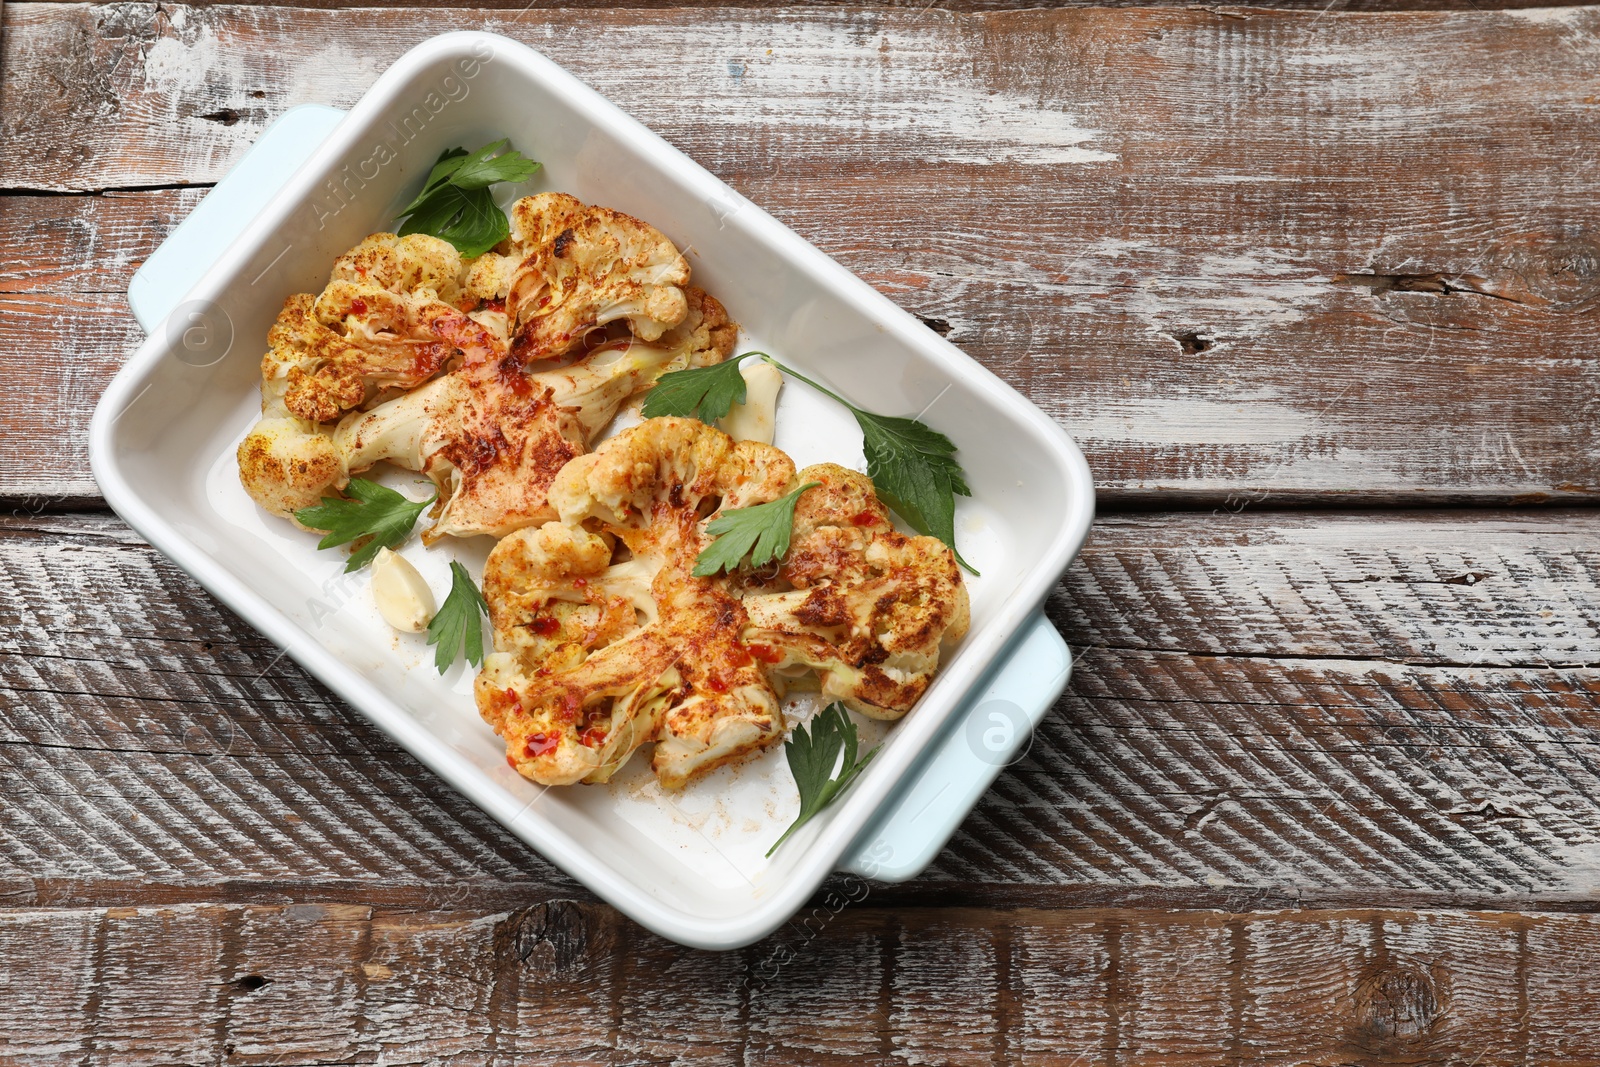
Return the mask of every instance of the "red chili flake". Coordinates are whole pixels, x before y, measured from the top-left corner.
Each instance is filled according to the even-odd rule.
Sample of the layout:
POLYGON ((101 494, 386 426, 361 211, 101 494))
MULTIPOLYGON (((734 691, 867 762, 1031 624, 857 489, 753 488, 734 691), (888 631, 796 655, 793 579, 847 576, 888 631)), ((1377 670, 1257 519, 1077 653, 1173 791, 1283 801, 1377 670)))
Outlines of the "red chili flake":
POLYGON ((587 579, 582 577, 578 577, 573 580, 573 585, 577 588, 586 588, 588 584, 587 579))
POLYGON ((579 737, 580 743, 589 748, 593 748, 604 742, 608 732, 603 727, 594 727, 584 731, 579 737))
POLYGON ((560 624, 557 619, 549 617, 537 617, 530 624, 530 628, 537 636, 548 637, 554 635, 560 628, 560 624))
POLYGON ((521 371, 520 366, 508 360, 499 367, 498 376, 503 385, 515 394, 524 397, 531 394, 533 390, 533 384, 525 373, 521 371))
POLYGON ((564 722, 573 722, 578 719, 582 711, 582 697, 575 693, 568 693, 563 697, 562 704, 558 714, 564 722))
POLYGON ((541 732, 530 735, 525 743, 525 750, 529 758, 535 758, 545 755, 559 747, 559 737, 554 735, 547 735, 541 732))
POLYGON ((505 300, 500 298, 495 298, 483 302, 481 310, 504 313, 505 309, 505 300))
POLYGON ((724 693, 728 691, 729 685, 726 679, 721 674, 712 674, 707 679, 707 687, 713 691, 719 693, 724 693))
POLYGON ((549 295, 545 295, 540 299, 538 307, 542 308, 546 306, 550 303, 551 298, 549 295))
POLYGON ((502 695, 506 702, 510 705, 511 711, 515 714, 519 715, 523 714, 523 709, 516 691, 512 688, 508 687, 503 690, 502 695))
POLYGON ((747 651, 756 659, 766 663, 773 664, 779 662, 782 658, 781 654, 775 649, 770 646, 762 644, 751 644, 747 646, 747 651))
POLYGON ((506 757, 506 761, 509 767, 516 771, 517 765, 514 759, 508 754, 506 757))
POLYGON ((857 526, 868 526, 877 524, 880 520, 879 515, 871 509, 867 509, 860 512, 853 516, 850 521, 857 526))
POLYGON ((367 313, 368 307, 365 301, 359 297, 350 302, 350 313, 357 315, 363 315, 367 313))

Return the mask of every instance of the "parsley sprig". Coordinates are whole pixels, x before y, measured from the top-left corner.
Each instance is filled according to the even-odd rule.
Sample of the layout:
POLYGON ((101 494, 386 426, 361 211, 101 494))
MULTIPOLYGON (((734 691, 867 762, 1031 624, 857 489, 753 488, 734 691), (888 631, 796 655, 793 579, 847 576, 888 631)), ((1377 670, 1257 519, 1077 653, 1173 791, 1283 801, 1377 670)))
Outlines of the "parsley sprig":
POLYGON ((482 618, 488 614, 487 604, 473 579, 459 562, 452 561, 450 565, 452 580, 450 592, 429 625, 427 643, 436 646, 435 663, 439 673, 443 675, 463 652, 469 663, 477 667, 483 660, 482 618))
POLYGON ((797 726, 785 746, 785 753, 800 794, 801 808, 796 819, 766 853, 768 858, 797 830, 822 810, 844 791, 877 753, 877 746, 857 761, 858 735, 857 728, 840 703, 833 703, 812 719, 809 731, 803 726, 797 726))
POLYGON ((801 495, 822 483, 809 481, 782 497, 765 503, 727 511, 708 524, 706 531, 716 537, 697 557, 692 573, 695 577, 710 577, 724 570, 732 573, 748 555, 751 566, 758 567, 785 557, 790 547, 795 509, 801 495))
POLYGON ((673 372, 663 375, 647 395, 640 410, 644 418, 667 416, 695 418, 709 425, 726 417, 733 406, 744 403, 747 393, 747 385, 739 369, 740 362, 748 356, 766 356, 762 353, 748 352, 709 366, 673 372))
POLYGON ((669 373, 660 377, 641 410, 646 417, 672 415, 697 418, 710 424, 726 416, 732 405, 744 401, 745 385, 736 365, 746 356, 756 355, 846 407, 854 416, 862 432, 867 471, 879 496, 917 532, 936 537, 952 549, 959 564, 975 575, 979 573, 963 559, 956 547, 954 525, 955 496, 971 496, 961 465, 954 458, 957 448, 948 437, 914 418, 882 416, 861 409, 830 390, 763 353, 749 352, 719 364, 669 373))
POLYGON ((961 557, 955 543, 954 520, 954 496, 972 496, 961 466, 954 458, 957 448, 948 437, 914 418, 881 416, 862 410, 824 386, 767 358, 781 370, 833 399, 851 411, 861 429, 868 474, 879 496, 917 532, 936 537, 950 547, 960 565, 975 575, 979 573, 961 557))
POLYGON ((463 257, 471 258, 482 255, 510 234, 509 223, 488 189, 497 182, 524 182, 542 166, 512 149, 496 156, 510 142, 503 138, 470 153, 459 147, 447 150, 438 159, 417 197, 397 214, 408 217, 398 232, 402 235, 424 233, 449 241, 463 257))
POLYGON ((350 499, 324 496, 321 503, 295 511, 295 518, 307 528, 328 531, 316 546, 320 549, 331 548, 363 538, 371 538, 352 554, 345 568, 348 573, 366 566, 382 548, 395 549, 408 537, 419 515, 434 502, 435 496, 420 502, 412 501, 395 490, 365 479, 352 478, 345 491, 350 499))

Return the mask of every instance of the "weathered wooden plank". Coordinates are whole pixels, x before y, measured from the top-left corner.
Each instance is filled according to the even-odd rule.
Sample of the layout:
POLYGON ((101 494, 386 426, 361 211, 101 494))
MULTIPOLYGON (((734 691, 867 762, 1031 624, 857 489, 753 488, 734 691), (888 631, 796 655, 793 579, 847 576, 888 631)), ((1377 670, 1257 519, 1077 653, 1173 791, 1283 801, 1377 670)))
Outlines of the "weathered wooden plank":
MULTIPOLYGON (((1114 517, 1102 523, 1049 609, 1080 657, 1071 690, 917 887, 895 892, 987 901, 1163 904, 1516 902, 1516 907, 1593 907, 1600 874, 1600 554, 1588 512, 1292 515, 1245 512, 1223 516, 1114 517)), ((39 514, 0 522, 0 754, 9 784, 0 805, 0 890, 12 904, 266 900, 436 907, 454 891, 505 906, 574 891, 573 885, 409 760, 110 517, 39 514)))
MULTIPOLYGON (((980 14, 901 10, 555 11, 347 11, 130 5, 14 5, 0 69, 8 98, 37 101, 0 121, 0 185, 75 190, 214 181, 273 116, 295 102, 351 103, 392 57, 432 32, 482 23, 540 46, 1025 391, 1083 443, 1109 502, 1212 501, 1245 491, 1280 504, 1311 499, 1460 502, 1593 496, 1599 485, 1588 400, 1598 385, 1589 350, 1597 291, 1595 125, 1592 42, 1600 17, 1593 9, 1447 14, 1059 10, 980 14), (592 48, 601 19, 608 47, 592 48)), ((66 437, 8 432, 3 447, 14 493, 91 494, 81 442, 89 403, 136 335, 93 268, 38 264, 84 262, 73 227, 100 226, 111 240, 111 280, 193 195, 71 207, 7 204, 4 229, 60 228, 0 276, 10 328, 0 343, 0 380, 26 376, 30 418, 65 428, 66 437), (56 402, 40 364, 73 368, 56 402)))
MULTIPOLYGON (((1549 3, 1544 0, 1488 0, 1474 7, 1469 0, 1241 0, 1226 7, 1247 13, 1253 8, 1349 12, 1384 12, 1492 10, 1582 6, 1572 2, 1549 3)), ((1026 8, 1116 7, 1186 6, 1161 4, 1160 0, 1055 0, 1044 4, 1025 3, 1018 0, 883 0, 876 7, 917 11, 938 10, 957 12, 1000 12, 1026 8)), ((816 0, 802 5, 782 0, 633 0, 625 6, 630 9, 690 8, 736 8, 763 9, 780 13, 797 8, 860 7, 854 0, 816 0)), ((295 7, 318 9, 341 9, 363 7, 409 9, 402 0, 301 0, 295 7)), ((525 0, 446 0, 430 7, 501 10, 515 14, 532 6, 525 0)), ((561 8, 615 10, 617 6, 600 0, 563 0, 561 8)), ((241 0, 243 6, 280 6, 268 0, 241 0)), ((67 3, 79 0, 38 0, 47 3, 67 3)))
POLYGON ((1590 1011, 1600 916, 1372 911, 1229 913, 1184 911, 885 909, 868 900, 813 927, 793 926, 740 953, 712 954, 671 946, 596 905, 560 903, 497 913, 466 905, 449 911, 215 905, 0 912, 0 942, 9 948, 0 1007, 0 1051, 10 1063, 433 1063, 829 1063, 1076 1064, 1253 1062, 1266 1064, 1593 1063, 1600 1058, 1600 1029, 1590 1011))
MULTIPOLYGON (((125 294, 135 270, 208 191, 202 188, 134 192, 112 191, 92 196, 0 195, 0 291, 9 294, 125 294)), ((102 310, 101 314, 116 314, 114 310, 102 310)))
POLYGON ((1258 512, 1243 494, 1231 506, 1199 514, 1112 515, 1097 522, 1089 544, 1052 604, 1057 624, 1093 648, 1279 657, 1360 658, 1430 666, 1600 666, 1600 515, 1587 511, 1346 514, 1258 512))

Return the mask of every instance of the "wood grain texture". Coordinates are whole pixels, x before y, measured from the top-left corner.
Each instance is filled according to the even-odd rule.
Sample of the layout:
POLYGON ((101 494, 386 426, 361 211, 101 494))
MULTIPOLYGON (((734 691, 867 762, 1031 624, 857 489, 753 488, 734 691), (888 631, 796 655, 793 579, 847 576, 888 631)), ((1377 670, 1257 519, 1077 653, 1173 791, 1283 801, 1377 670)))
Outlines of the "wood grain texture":
POLYGON ((501 912, 465 905, 449 911, 298 905, 50 909, 0 913, 0 957, 8 960, 0 1003, 0 1054, 13 1064, 394 1064, 755 1063, 1123 1064, 1252 1062, 1265 1064, 1592 1063, 1600 1058, 1594 967, 1600 952, 1600 916, 1392 911, 1264 913, 1098 910, 885 909, 871 899, 827 912, 738 953, 712 954, 671 946, 596 905, 557 901, 501 912))
MULTIPOLYGON (((1570 0, 1554 3, 1543 0, 1395 0, 1240 0, 1226 5, 1228 10, 1267 8, 1296 11, 1381 12, 1499 10, 1583 6, 1570 0)), ((1054 0, 1035 4, 1026 0, 905 0, 882 0, 870 6, 879 8, 960 12, 1002 12, 1020 9, 1102 7, 1179 7, 1200 5, 1172 4, 1157 0, 1054 0)), ((860 0, 816 0, 798 5, 785 0, 630 0, 627 9, 700 8, 737 8, 762 9, 781 13, 794 8, 861 8, 860 0)), ((279 5, 266 0, 244 0, 248 4, 269 7, 291 6, 314 9, 343 9, 359 7, 409 9, 401 0, 303 0, 293 5, 279 5)), ((530 6, 526 0, 445 0, 429 7, 502 10, 516 13, 530 6)), ((616 11, 616 6, 600 0, 561 0, 560 8, 616 11)), ((79 0, 41 0, 50 3, 71 3, 79 0)))
MULTIPOLYGON (((891 900, 1035 904, 1408 905, 1588 909, 1600 905, 1600 549, 1586 513, 1312 516, 1241 513, 1222 516, 1115 517, 1102 523, 1049 609, 1080 658, 1071 689, 919 884, 885 891, 891 900)), ((581 891, 408 758, 111 518, 26 513, 0 522, 0 753, 8 785, 0 801, 0 899, 15 906, 207 902, 358 903, 427 908, 456 898, 496 909, 581 891)))
MULTIPOLYGON (((1019 387, 1080 440, 1110 505, 1216 505, 1237 493, 1279 505, 1312 500, 1473 502, 1593 498, 1600 483, 1593 433, 1597 370, 1590 352, 1600 283, 1594 54, 1600 11, 1365 14, 1201 10, 960 12, 869 9, 574 11, 415 10, 22 4, 8 8, 0 89, 13 106, 0 121, 0 186, 62 193, 214 182, 274 116, 301 101, 349 106, 391 59, 430 34, 467 25, 494 28, 536 44, 1019 387)), ((130 197, 15 197, 0 207, 8 254, 0 282, 0 380, 24 396, 27 419, 62 428, 62 434, 6 433, 7 493, 91 497, 82 439, 91 402, 138 335, 117 297, 124 275, 196 194, 153 190, 130 197)))

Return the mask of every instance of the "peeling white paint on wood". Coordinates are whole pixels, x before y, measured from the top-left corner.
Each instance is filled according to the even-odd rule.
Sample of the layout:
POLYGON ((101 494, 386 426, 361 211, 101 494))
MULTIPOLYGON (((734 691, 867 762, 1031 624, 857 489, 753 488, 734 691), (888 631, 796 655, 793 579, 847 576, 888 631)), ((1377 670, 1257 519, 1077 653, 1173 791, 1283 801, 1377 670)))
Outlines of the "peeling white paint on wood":
POLYGON ((1269 402, 1243 391, 1237 399, 1220 400, 1203 397, 1132 397, 1107 404, 1083 435, 1107 442, 1120 440, 1138 444, 1203 445, 1207 444, 1258 445, 1294 442, 1316 431, 1317 421, 1302 410, 1291 405, 1269 402))
POLYGON ((1600 922, 1594 915, 1399 910, 1267 910, 891 908, 870 900, 807 926, 797 924, 745 954, 696 952, 672 946, 589 902, 542 901, 511 911, 466 902, 448 911, 277 904, 17 910, 0 925, 0 948, 25 961, 0 1007, 8 1048, 30 1059, 79 1059, 114 1048, 121 1062, 217 1062, 242 1057, 282 1062, 479 1062, 488 1048, 527 1064, 596 1060, 726 1063, 818 1059, 924 1063, 1063 1063, 1123 1059, 1150 1064, 1190 1063, 1229 1049, 1271 1050, 1288 1063, 1415 1058, 1417 1050, 1495 1065, 1592 1060, 1600 1046, 1589 977, 1600 948, 1600 922), (638 1018, 664 1019, 659 1027, 617 1025, 638 1018))
POLYGON ((638 82, 675 85, 672 96, 633 104, 638 113, 672 121, 670 109, 692 100, 694 111, 718 125, 795 135, 798 145, 835 136, 842 143, 871 145, 892 137, 895 155, 905 152, 932 163, 1055 165, 1112 162, 1118 155, 1092 146, 1103 131, 1081 128, 1067 105, 1027 96, 948 64, 953 38, 965 37, 963 21, 940 13, 919 21, 885 18, 876 33, 807 11, 785 19, 688 25, 678 30, 656 24, 628 27, 608 37, 608 49, 618 49, 632 61, 587 70, 588 79, 607 95, 636 95, 638 82), (724 64, 683 59, 687 57, 728 57, 724 64))
MULTIPOLYGON (((1600 113, 1588 103, 1586 57, 1566 38, 1600 25, 1592 11, 1553 31, 1504 13, 1303 16, 1259 10, 1240 20, 1209 11, 1031 11, 989 15, 836 9, 771 12, 415 11, 194 7, 17 5, 8 30, 7 96, 44 102, 0 118, 17 143, 50 145, 5 184, 72 188, 214 180, 273 116, 301 101, 349 105, 392 58, 431 32, 481 23, 508 29, 548 51, 913 312, 951 327, 948 337, 1033 399, 1080 441, 1107 496, 1218 502, 1234 492, 1270 492, 1277 503, 1359 493, 1368 501, 1497 502, 1533 494, 1591 498, 1600 488, 1600 460, 1587 399, 1600 389, 1600 363, 1580 357, 1593 332, 1584 312, 1600 294, 1600 254, 1582 234, 1599 229, 1600 179, 1583 155, 1600 137, 1600 113), (1400 94, 1382 76, 1424 83, 1428 91, 1400 94), (1117 157, 1063 165, 1083 150, 1117 157), (1477 72, 1497 65, 1508 73, 1489 85, 1477 72)), ((11 205, 17 242, 64 266, 53 283, 35 265, 6 270, 7 288, 39 294, 6 308, 19 325, 0 344, 0 373, 19 373, 31 419, 66 428, 64 441, 7 433, 4 448, 16 492, 94 493, 82 449, 91 402, 138 335, 119 304, 123 265, 142 254, 191 194, 174 194, 136 231, 99 197, 75 212, 108 248, 123 242, 113 272, 36 226, 57 209, 25 197, 11 205), (71 370, 65 383, 32 375, 41 346, 71 370), (100 295, 63 300, 93 274, 100 295)))
POLYGON ((1269 249, 1251 253, 1205 253, 1196 258, 1189 247, 1160 246, 1150 242, 1117 241, 1107 246, 1109 263, 1101 259, 1094 247, 1075 257, 1062 274, 1076 300, 1066 306, 1071 313, 1105 314, 1109 310, 1121 310, 1145 324, 1150 333, 1163 334, 1203 327, 1203 335, 1212 342, 1234 341, 1300 321, 1314 308, 1327 305, 1336 295, 1326 277, 1291 253, 1269 249), (1135 252, 1144 263, 1161 264, 1143 277, 1129 278, 1126 266, 1116 261, 1135 252))
MULTIPOLYGON (((191 92, 204 85, 226 69, 222 47, 215 32, 208 26, 200 26, 196 34, 179 37, 162 37, 152 42, 141 58, 146 86, 161 93, 176 94, 191 92)), ((187 17, 172 19, 173 29, 182 32, 187 17)))
POLYGON ((1569 25, 1584 24, 1590 21, 1585 18, 1586 13, 1582 7, 1548 7, 1544 8, 1525 8, 1506 11, 1506 15, 1529 22, 1542 25, 1569 25))

